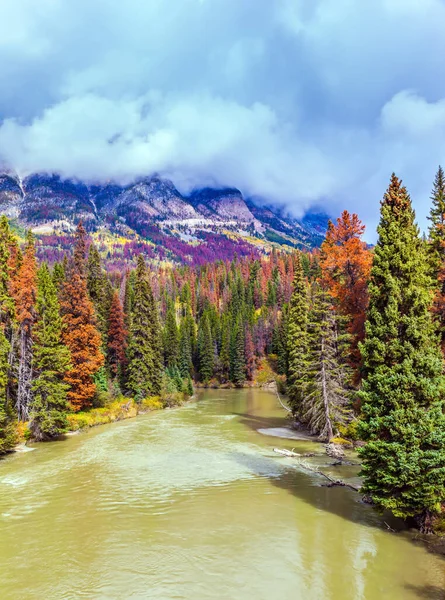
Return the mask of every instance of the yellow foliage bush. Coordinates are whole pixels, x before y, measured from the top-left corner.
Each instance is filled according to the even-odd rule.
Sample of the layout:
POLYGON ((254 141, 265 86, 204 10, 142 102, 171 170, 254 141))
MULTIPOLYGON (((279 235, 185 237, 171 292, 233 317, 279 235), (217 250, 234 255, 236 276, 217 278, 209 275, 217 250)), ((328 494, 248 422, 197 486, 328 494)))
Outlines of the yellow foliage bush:
POLYGON ((143 399, 141 403, 141 407, 147 410, 159 410, 163 408, 164 408, 164 404, 159 396, 153 396, 143 399))
POLYGON ((90 411, 81 412, 69 414, 67 417, 69 430, 73 431, 108 423, 136 416, 138 411, 137 406, 133 400, 120 399, 112 402, 104 407, 91 409, 90 411))
POLYGON ((340 445, 346 447, 352 447, 352 443, 350 441, 340 437, 335 437, 328 441, 331 443, 340 445))

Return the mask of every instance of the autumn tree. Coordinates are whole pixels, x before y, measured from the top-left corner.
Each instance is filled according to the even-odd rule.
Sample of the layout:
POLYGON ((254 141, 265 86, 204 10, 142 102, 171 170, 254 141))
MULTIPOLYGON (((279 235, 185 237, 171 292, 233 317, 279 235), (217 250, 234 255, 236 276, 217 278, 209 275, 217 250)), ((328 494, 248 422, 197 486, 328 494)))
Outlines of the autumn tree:
POLYGON ((108 320, 108 332, 107 336, 108 362, 112 376, 115 378, 122 372, 126 363, 127 332, 125 326, 124 314, 118 291, 115 291, 113 297, 108 320))
POLYGON ((16 406, 19 419, 27 421, 29 414, 29 407, 32 401, 32 371, 33 343, 32 336, 36 313, 37 269, 36 265, 34 239, 32 233, 28 231, 23 261, 19 271, 15 289, 16 317, 19 329, 19 359, 18 382, 16 406))
POLYGON ((38 271, 38 282, 36 308, 37 318, 34 330, 33 374, 34 378, 32 386, 33 396, 30 408, 30 429, 34 439, 41 440, 52 438, 66 431, 67 425, 66 415, 68 408, 67 394, 69 387, 65 380, 65 375, 70 367, 70 353, 67 347, 62 343, 62 321, 56 287, 45 262, 38 271))
POLYGON ((445 423, 444 406, 445 384, 442 355, 431 313, 431 284, 425 252, 407 190, 394 174, 381 205, 381 215, 369 288, 370 299, 366 329, 366 336, 361 348, 363 358, 362 415, 359 433, 366 444, 360 452, 363 463, 362 472, 364 479, 363 491, 370 496, 377 507, 390 510, 401 518, 415 517, 423 531, 430 531, 432 521, 445 497, 445 423))
POLYGON ((104 364, 104 356, 101 350, 101 337, 96 325, 96 320, 93 305, 88 295, 85 275, 81 273, 85 263, 81 259, 82 253, 75 248, 75 260, 69 265, 65 281, 62 286, 61 299, 61 310, 63 321, 63 341, 69 349, 71 356, 71 367, 65 376, 65 381, 70 387, 68 398, 73 410, 77 411, 90 407, 96 392, 96 386, 93 377, 104 364))
POLYGON ((372 256, 362 239, 365 227, 356 214, 351 214, 345 210, 335 224, 329 222, 325 240, 322 245, 320 258, 321 278, 324 285, 335 302, 338 312, 348 318, 348 328, 351 338, 350 364, 358 372, 361 360, 358 344, 364 337, 364 324, 368 302, 368 294, 367 285, 372 262, 372 256))

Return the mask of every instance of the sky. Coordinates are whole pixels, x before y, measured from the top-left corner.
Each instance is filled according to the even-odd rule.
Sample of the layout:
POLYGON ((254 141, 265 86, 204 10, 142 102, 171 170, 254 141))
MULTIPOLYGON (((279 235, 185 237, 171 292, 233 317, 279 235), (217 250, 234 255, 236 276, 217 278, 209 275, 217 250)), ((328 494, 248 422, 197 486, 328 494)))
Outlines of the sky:
POLYGON ((285 204, 297 217, 316 205, 335 217, 345 208, 358 213, 368 226, 368 239, 373 239, 381 199, 393 170, 403 179, 412 197, 421 227, 425 226, 433 178, 439 164, 445 164, 445 0, 203 0, 8 0, 0 0, 0 162, 24 175, 39 170, 96 182, 112 180, 123 183, 154 173, 170 178, 183 193, 205 185, 238 187, 245 195, 285 204))

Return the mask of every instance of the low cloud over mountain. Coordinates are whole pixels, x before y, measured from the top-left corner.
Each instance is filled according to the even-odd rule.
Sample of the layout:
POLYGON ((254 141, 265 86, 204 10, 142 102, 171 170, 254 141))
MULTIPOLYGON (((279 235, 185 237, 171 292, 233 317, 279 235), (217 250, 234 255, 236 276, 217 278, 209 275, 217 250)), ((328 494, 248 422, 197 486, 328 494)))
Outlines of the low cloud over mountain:
POLYGON ((443 71, 445 6, 444 0, 319 0, 312 2, 301 0, 130 0, 126 2, 77 0, 17 0, 0 19, 0 161, 24 174, 46 171, 90 181, 113 180, 122 184, 153 173, 172 179, 182 193, 204 186, 236 186, 246 195, 286 203, 298 217, 315 203, 334 215, 341 205, 358 211, 372 229, 376 223, 379 201, 394 169, 410 188, 422 224, 428 208, 431 183, 438 163, 445 162, 445 83, 443 71))

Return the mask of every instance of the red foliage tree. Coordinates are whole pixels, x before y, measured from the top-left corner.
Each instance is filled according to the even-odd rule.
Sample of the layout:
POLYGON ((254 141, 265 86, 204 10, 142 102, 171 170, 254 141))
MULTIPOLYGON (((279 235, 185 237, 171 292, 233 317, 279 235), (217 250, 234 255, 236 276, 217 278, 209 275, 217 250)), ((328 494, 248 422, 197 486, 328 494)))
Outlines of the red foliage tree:
POLYGON ((119 367, 123 367, 126 359, 127 333, 125 326, 124 314, 121 302, 119 297, 119 293, 115 291, 112 301, 109 316, 108 341, 108 360, 112 374, 117 377, 119 371, 119 367))
POLYGON ((322 245, 320 256, 321 279, 335 302, 339 312, 347 318, 348 324, 348 330, 352 337, 350 358, 351 364, 357 370, 361 360, 358 344, 364 337, 364 325, 368 303, 368 292, 367 287, 372 261, 372 255, 362 238, 365 228, 357 215, 344 210, 336 225, 329 221, 326 238, 322 245))
POLYGON ((70 386, 68 397, 73 409, 77 411, 89 407, 96 392, 96 386, 93 380, 93 375, 104 365, 104 357, 101 351, 101 337, 96 325, 93 303, 88 298, 86 280, 79 273, 75 265, 71 265, 62 289, 61 300, 61 309, 64 325, 63 340, 71 352, 71 360, 72 368, 65 374, 65 380, 70 386))
MULTIPOLYGON (((27 237, 25 252, 13 286, 13 296, 15 301, 16 317, 19 328, 19 366, 17 396, 16 406, 19 418, 23 420, 27 420, 29 406, 31 402, 32 368, 32 330, 36 316, 35 308, 37 287, 37 272, 34 241, 31 231, 27 237)), ((19 257, 19 251, 14 258, 19 257)))

